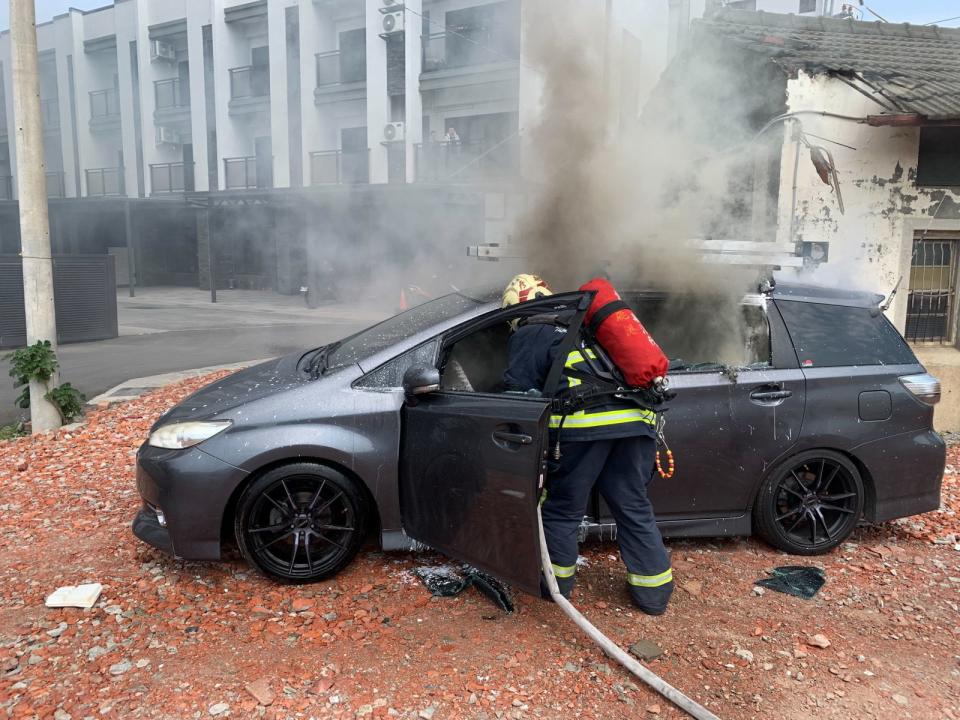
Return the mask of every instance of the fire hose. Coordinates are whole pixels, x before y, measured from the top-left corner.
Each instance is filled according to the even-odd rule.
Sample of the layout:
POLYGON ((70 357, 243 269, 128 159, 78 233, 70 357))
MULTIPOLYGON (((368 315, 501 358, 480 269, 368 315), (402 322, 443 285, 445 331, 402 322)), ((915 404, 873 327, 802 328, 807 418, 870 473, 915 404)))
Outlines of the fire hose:
POLYGON ((617 661, 644 683, 668 700, 697 720, 720 720, 717 716, 666 682, 631 656, 606 636, 583 615, 560 593, 547 548, 541 512, 538 503, 537 512, 542 569, 552 599, 571 620, 582 630, 610 657, 617 661))

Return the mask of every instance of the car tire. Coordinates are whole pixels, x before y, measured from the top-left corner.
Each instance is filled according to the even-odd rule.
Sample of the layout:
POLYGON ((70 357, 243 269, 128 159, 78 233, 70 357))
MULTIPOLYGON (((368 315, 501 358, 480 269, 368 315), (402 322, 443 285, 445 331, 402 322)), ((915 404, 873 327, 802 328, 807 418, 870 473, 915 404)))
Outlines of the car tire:
POLYGON ((780 465, 765 479, 756 498, 753 515, 755 532, 771 545, 794 555, 815 555, 829 552, 845 540, 855 528, 863 512, 865 497, 863 480, 857 468, 848 458, 837 452, 826 450, 816 450, 802 453, 792 457, 780 465))
POLYGON ((237 544, 244 558, 265 575, 281 582, 301 584, 320 581, 334 576, 353 559, 363 544, 368 513, 367 503, 356 483, 335 469, 314 463, 296 463, 275 468, 258 477, 246 487, 238 501, 234 524, 237 544))

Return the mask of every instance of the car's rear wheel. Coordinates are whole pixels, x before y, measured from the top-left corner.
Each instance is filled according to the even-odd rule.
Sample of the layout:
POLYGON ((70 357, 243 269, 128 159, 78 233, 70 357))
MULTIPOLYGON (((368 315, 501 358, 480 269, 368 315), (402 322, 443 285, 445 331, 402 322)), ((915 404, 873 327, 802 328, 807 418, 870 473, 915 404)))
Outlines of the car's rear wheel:
POLYGON ((849 459, 838 453, 826 450, 806 452, 793 457, 780 466, 764 481, 756 500, 754 512, 755 530, 770 544, 789 553, 801 555, 813 555, 828 552, 845 540, 857 525, 864 508, 864 484, 858 469, 849 459))
POLYGON ((255 479, 244 491, 239 500, 235 520, 236 541, 245 559, 265 574, 282 582, 303 583, 318 581, 333 576, 351 561, 362 545, 367 509, 365 499, 354 482, 333 468, 310 463, 297 463, 276 468, 255 479))

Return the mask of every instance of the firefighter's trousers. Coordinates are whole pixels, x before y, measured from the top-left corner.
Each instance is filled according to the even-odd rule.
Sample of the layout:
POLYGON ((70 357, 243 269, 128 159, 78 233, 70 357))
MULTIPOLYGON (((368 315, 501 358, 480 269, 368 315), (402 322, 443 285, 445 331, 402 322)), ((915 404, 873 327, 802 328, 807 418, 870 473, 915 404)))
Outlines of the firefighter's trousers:
POLYGON ((561 457, 558 468, 549 475, 547 496, 541 509, 548 549, 561 593, 568 597, 574 585, 578 552, 578 529, 585 514, 594 483, 612 511, 617 523, 617 537, 622 558, 627 570, 627 584, 634 603, 646 614, 658 615, 665 611, 674 586, 670 561, 654 519, 654 512, 647 495, 647 485, 652 480, 657 442, 651 437, 642 436, 598 441, 561 443, 561 457))

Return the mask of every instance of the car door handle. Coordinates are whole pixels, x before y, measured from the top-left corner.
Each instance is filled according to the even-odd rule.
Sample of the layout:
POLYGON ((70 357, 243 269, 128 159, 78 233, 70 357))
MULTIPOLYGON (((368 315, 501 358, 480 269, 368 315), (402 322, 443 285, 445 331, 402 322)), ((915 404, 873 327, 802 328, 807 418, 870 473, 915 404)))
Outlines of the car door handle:
POLYGON ((493 438, 502 442, 519 444, 524 445, 530 445, 533 441, 533 437, 529 435, 521 433, 515 433, 503 431, 493 431, 493 438))
POLYGON ((750 393, 750 399, 755 401, 764 402, 772 402, 784 400, 789 398, 793 395, 792 391, 780 389, 781 390, 756 390, 750 393))

